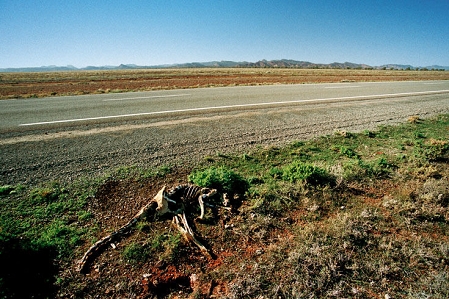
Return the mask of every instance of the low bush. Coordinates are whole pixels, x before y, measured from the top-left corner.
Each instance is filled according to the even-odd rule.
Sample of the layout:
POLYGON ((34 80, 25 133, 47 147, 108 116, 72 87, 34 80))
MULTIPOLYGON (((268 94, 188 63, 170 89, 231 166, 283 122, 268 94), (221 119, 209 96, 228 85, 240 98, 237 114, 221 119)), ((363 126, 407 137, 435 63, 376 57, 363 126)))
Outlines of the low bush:
POLYGON ((442 161, 449 159, 449 141, 437 139, 430 138, 427 142, 420 144, 416 148, 416 154, 420 157, 431 162, 435 162, 442 161))
POLYGON ((349 160, 343 164, 343 176, 346 180, 351 181, 360 181, 368 179, 377 178, 382 178, 387 177, 396 166, 388 161, 385 157, 380 157, 380 158, 367 162, 360 159, 354 160, 349 160))
POLYGON ((302 181, 309 184, 314 185, 322 185, 331 184, 335 183, 335 179, 325 170, 307 163, 302 162, 297 160, 292 162, 292 163, 283 167, 279 169, 274 169, 271 171, 272 175, 279 175, 282 180, 288 181, 293 183, 298 181, 302 181))
POLYGON ((239 193, 244 194, 248 187, 248 182, 240 175, 231 169, 221 166, 219 167, 211 167, 204 170, 200 170, 192 172, 188 177, 189 181, 199 186, 204 187, 212 188, 216 189, 221 192, 232 193, 239 193))
POLYGON ((336 146, 332 148, 335 151, 339 152, 340 154, 349 158, 358 158, 358 155, 355 151, 355 150, 349 147, 345 146, 336 146))

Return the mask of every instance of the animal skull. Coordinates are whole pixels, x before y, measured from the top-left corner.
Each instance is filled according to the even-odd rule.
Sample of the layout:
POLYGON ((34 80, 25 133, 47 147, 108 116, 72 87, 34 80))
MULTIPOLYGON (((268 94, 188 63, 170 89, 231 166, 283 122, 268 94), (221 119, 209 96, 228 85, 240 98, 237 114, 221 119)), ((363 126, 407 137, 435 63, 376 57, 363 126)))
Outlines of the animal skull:
POLYGON ((160 216, 161 215, 168 213, 170 211, 168 207, 168 203, 166 195, 166 190, 165 192, 166 186, 164 186, 157 194, 153 199, 157 204, 157 206, 156 210, 160 216))

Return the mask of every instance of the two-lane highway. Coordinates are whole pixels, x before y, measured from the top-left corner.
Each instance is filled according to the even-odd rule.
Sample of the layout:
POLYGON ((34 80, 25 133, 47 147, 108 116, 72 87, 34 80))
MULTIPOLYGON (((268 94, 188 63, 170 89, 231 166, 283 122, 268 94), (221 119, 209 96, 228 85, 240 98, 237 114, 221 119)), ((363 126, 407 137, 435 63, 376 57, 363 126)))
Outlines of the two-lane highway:
POLYGON ((62 97, 0 101, 0 184, 35 184, 50 180, 72 180, 81 176, 100 175, 119 167, 133 165, 146 168, 168 165, 185 167, 201 161, 204 156, 237 151, 249 152, 255 146, 280 145, 293 141, 331 133, 337 129, 355 131, 366 129, 375 129, 378 125, 405 122, 410 115, 425 117, 449 112, 449 81, 418 81, 412 82, 363 83, 258 86, 176 90, 62 97))
POLYGON ((100 121, 105 122, 111 121, 126 120, 132 118, 150 118, 155 116, 185 113, 207 113, 208 111, 254 109, 258 107, 271 107, 312 102, 362 100, 377 98, 412 96, 445 93, 449 93, 449 81, 425 81, 409 82, 346 83, 336 84, 283 85, 236 87, 176 90, 129 93, 73 96, 36 99, 5 100, 0 102, 0 132, 6 130, 13 130, 19 127, 27 127, 60 124, 83 125, 100 121))

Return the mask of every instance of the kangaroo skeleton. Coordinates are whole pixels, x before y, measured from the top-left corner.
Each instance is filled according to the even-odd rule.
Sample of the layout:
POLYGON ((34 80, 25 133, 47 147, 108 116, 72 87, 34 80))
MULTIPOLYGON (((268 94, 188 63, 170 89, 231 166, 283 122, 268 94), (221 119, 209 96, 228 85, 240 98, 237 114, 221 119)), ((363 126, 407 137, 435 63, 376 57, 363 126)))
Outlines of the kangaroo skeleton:
POLYGON ((156 196, 135 215, 130 221, 120 228, 107 236, 98 241, 90 247, 78 262, 77 269, 80 272, 85 272, 90 262, 98 255, 109 245, 113 242, 118 240, 130 232, 133 226, 145 215, 151 210, 155 208, 157 216, 162 216, 168 214, 173 216, 172 223, 181 233, 188 242, 193 242, 201 251, 204 254, 211 258, 209 250, 196 238, 194 233, 188 223, 185 210, 197 201, 200 207, 200 214, 199 219, 204 219, 205 206, 214 207, 206 201, 218 192, 214 189, 204 188, 194 185, 186 184, 188 185, 179 185, 167 192, 165 186, 158 192, 156 196))

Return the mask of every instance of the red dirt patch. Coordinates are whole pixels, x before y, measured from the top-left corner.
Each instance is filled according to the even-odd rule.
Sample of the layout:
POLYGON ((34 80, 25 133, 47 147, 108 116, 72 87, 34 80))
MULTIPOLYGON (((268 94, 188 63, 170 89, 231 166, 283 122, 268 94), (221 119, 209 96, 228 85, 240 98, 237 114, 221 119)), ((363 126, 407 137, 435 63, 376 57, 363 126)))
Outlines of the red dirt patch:
MULTIPOLYGON (((182 240, 174 258, 169 257, 162 246, 141 262, 133 263, 124 258, 123 251, 131 244, 138 244, 150 248, 153 241, 159 236, 172 236, 178 233, 171 225, 171 219, 156 221, 149 220, 147 227, 141 230, 135 229, 132 234, 114 244, 115 248, 108 248, 93 262, 87 275, 78 274, 68 271, 61 275, 67 283, 61 286, 59 296, 68 298, 74 294, 79 297, 150 298, 196 298, 229 297, 230 293, 235 292, 233 285, 239 280, 231 274, 237 272, 254 273, 258 264, 262 264, 281 248, 283 256, 288 256, 290 248, 294 248, 295 232, 291 230, 306 225, 307 209, 299 205, 278 219, 253 213, 230 214, 226 211, 220 212, 215 220, 193 223, 198 236, 203 239, 214 254, 214 258, 206 258, 198 248, 182 240)), ((163 178, 119 180, 111 179, 105 182, 89 202, 89 209, 94 216, 93 224, 97 224, 99 238, 123 225, 165 185, 172 187, 183 182, 190 170, 184 169, 174 169, 170 174, 163 178)), ((352 196, 352 200, 362 203, 364 207, 376 209, 389 225, 385 227, 374 227, 368 231, 372 238, 380 239, 385 235, 395 236, 396 240, 435 239, 445 234, 437 231, 417 231, 413 233, 405 229, 395 225, 396 219, 391 216, 391 211, 381 204, 387 196, 409 196, 423 185, 423 181, 412 182, 407 187, 388 179, 371 184, 355 184, 347 189, 352 196)), ((328 224, 330 219, 338 214, 339 208, 335 211, 323 214, 323 219, 314 220, 317 227, 328 224)), ((80 256, 90 245, 85 244, 76 255, 80 256)), ((241 207, 242 211, 249 210, 245 201, 241 207)), ((371 294, 369 287, 365 287, 363 292, 371 294)))

